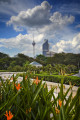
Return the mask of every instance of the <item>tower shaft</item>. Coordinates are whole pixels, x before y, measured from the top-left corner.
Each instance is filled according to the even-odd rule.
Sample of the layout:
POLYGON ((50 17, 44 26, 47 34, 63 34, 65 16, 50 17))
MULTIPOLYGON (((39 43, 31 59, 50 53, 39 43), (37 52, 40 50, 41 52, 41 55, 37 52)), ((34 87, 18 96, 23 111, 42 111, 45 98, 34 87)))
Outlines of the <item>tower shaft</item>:
POLYGON ((35 59, 35 43, 36 45, 35 41, 32 42, 33 48, 33 56, 35 59))

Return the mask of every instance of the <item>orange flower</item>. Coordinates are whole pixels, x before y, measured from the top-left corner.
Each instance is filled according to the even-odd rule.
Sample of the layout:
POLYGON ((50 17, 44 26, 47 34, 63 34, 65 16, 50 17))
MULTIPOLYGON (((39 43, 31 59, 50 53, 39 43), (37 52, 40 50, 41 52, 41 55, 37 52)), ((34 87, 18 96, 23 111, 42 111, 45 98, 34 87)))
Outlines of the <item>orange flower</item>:
POLYGON ((28 110, 26 110, 26 114, 28 114, 28 110))
POLYGON ((28 114, 29 111, 30 113, 32 108, 30 106, 30 108, 26 110, 26 114, 28 114))
POLYGON ((37 75, 36 80, 38 80, 38 76, 37 75))
POLYGON ((36 76, 36 80, 34 80, 33 84, 34 82, 37 86, 40 81, 41 80, 38 80, 38 77, 37 77, 36 76))
POLYGON ((25 81, 27 78, 27 76, 25 76, 25 81))
POLYGON ((19 90, 21 88, 23 87, 20 87, 20 84, 17 85, 15 84, 16 89, 19 90))
POLYGON ((58 114, 60 113, 60 110, 56 108, 55 110, 57 115, 58 114))
POLYGON ((7 111, 6 110, 6 114, 4 114, 7 118, 7 120, 11 120, 13 117, 12 113, 11 112, 10 110, 9 112, 9 116, 7 111))
POLYGON ((31 108, 32 109, 30 106, 29 112, 31 112, 31 108))
POLYGON ((59 106, 61 107, 62 106, 62 102, 59 98, 59 106))

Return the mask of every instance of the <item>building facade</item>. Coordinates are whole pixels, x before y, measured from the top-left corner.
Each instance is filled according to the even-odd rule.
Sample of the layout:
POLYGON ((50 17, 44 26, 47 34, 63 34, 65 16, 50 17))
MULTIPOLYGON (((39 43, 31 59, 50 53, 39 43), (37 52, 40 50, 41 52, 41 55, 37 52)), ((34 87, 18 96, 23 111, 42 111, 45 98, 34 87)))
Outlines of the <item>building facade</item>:
POLYGON ((45 39, 43 45, 42 46, 43 54, 46 58, 47 56, 47 52, 49 52, 49 44, 47 39, 45 39))
POLYGON ((50 51, 46 53, 46 57, 53 57, 55 53, 55 52, 50 51))

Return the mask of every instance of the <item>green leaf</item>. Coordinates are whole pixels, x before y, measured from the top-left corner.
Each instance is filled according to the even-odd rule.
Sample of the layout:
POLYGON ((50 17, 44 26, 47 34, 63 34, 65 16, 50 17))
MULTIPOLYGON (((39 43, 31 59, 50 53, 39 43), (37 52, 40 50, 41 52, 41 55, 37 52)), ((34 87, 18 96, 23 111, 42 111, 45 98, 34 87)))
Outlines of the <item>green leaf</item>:
POLYGON ((79 87, 76 95, 72 100, 71 104, 70 105, 66 111, 67 116, 69 113, 70 112, 77 101, 80 95, 80 89, 79 87))
POLYGON ((8 104, 8 100, 7 102, 0 105, 0 110, 1 110, 8 104))
POLYGON ((34 98, 33 96, 32 105, 34 103, 37 97, 37 96, 44 85, 43 83, 42 85, 42 79, 41 81, 38 85, 36 90, 35 91, 34 98))
POLYGON ((72 95, 72 93, 71 93, 68 98, 68 100, 66 100, 66 104, 64 106, 66 112, 71 101, 72 95))
POLYGON ((71 88, 69 87, 63 97, 63 101, 65 99, 66 100, 67 95, 69 92, 71 88))

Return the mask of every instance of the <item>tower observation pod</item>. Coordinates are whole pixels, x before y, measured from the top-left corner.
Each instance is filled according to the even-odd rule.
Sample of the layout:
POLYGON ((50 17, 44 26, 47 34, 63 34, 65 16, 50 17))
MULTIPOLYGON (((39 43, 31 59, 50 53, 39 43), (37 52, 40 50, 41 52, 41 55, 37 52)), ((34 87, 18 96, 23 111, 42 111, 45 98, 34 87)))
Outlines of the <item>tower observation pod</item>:
POLYGON ((35 44, 36 44, 34 40, 33 41, 32 43, 33 47, 33 56, 35 59, 35 44))

